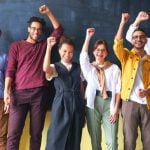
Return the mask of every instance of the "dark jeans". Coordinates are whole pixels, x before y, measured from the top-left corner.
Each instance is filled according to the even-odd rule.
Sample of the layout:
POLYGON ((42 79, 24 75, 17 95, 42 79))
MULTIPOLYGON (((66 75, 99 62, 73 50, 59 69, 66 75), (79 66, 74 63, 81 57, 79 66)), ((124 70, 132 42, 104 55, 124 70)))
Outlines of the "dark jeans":
POLYGON ((46 104, 47 98, 46 96, 48 91, 46 87, 42 87, 38 88, 23 90, 14 91, 12 94, 12 102, 10 106, 10 110, 9 115, 10 113, 9 120, 8 137, 7 146, 7 150, 19 150, 19 145, 20 139, 25 122, 25 121, 28 111, 30 112, 30 150, 40 150, 41 142, 42 132, 44 125, 46 110, 46 104))
POLYGON ((144 105, 131 101, 122 101, 122 109, 123 123, 124 141, 124 150, 135 150, 136 144, 136 140, 138 135, 138 131, 137 130, 139 126, 141 133, 141 138, 143 145, 143 150, 150 150, 150 146, 149 148, 150 142, 150 110, 148 110, 146 105, 144 105))

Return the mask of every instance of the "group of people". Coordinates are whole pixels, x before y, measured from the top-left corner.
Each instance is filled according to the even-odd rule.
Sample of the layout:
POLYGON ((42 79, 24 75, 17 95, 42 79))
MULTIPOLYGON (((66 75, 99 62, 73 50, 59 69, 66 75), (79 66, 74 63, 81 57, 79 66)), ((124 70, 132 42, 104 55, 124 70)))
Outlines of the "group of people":
POLYGON ((109 49, 106 41, 100 39, 95 42, 93 49, 94 61, 90 62, 89 51, 90 41, 96 32, 96 28, 87 28, 85 39, 80 55, 80 64, 72 62, 75 46, 71 38, 63 35, 63 28, 58 20, 53 14, 51 10, 46 5, 42 5, 39 9, 40 13, 47 15, 54 29, 54 30, 46 40, 40 41, 41 36, 46 22, 42 18, 36 17, 31 17, 28 22, 28 38, 11 44, 8 54, 6 71, 5 76, 5 89, 4 86, 4 77, 6 57, 2 52, 0 58, 0 77, 1 81, 0 86, 0 100, 5 100, 0 102, 0 149, 9 150, 18 150, 20 139, 28 111, 30 114, 30 150, 40 150, 42 133, 46 112, 46 102, 48 93, 47 80, 54 80, 54 84, 56 92, 52 106, 51 115, 51 121, 47 135, 46 150, 80 150, 80 144, 82 136, 82 129, 84 126, 86 118, 89 133, 93 150, 101 150, 101 126, 103 126, 105 133, 107 150, 118 150, 117 138, 118 130, 118 121, 121 98, 122 100, 122 105, 121 109, 123 120, 124 150, 135 150, 137 135, 137 128, 140 127, 142 141, 144 150, 149 150, 150 138, 149 132, 150 128, 150 58, 150 40, 143 29, 139 28, 140 23, 150 18, 148 13, 141 11, 134 22, 130 27, 127 33, 127 39, 132 43, 133 47, 131 51, 124 47, 123 42, 123 33, 125 25, 129 19, 129 13, 123 13, 119 27, 115 37, 113 49, 115 54, 121 63, 121 69, 115 64, 107 60, 109 49), (60 57, 60 61, 53 64, 51 58, 53 47, 58 42, 58 50, 60 57), (9 124, 8 121, 8 111, 9 113, 9 124), (8 136, 7 133, 7 123, 8 125, 8 136))

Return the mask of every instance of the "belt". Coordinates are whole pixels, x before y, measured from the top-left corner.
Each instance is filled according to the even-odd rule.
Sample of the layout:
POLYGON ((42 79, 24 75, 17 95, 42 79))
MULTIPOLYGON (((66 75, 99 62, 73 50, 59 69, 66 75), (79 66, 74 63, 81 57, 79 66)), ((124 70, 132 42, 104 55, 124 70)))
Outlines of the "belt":
MULTIPOLYGON (((108 97, 112 97, 112 92, 110 91, 106 91, 108 97)), ((96 96, 101 96, 101 92, 98 90, 96 90, 96 96)))

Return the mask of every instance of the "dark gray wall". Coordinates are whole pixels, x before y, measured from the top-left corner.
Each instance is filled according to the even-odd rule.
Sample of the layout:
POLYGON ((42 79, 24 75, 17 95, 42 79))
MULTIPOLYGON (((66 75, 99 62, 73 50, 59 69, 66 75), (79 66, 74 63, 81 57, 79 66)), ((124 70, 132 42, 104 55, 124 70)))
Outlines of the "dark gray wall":
MULTIPOLYGON (((65 30, 65 34, 66 34, 74 38, 76 45, 75 58, 74 56, 75 61, 78 61, 80 51, 84 40, 86 28, 91 27, 96 27, 96 34, 92 40, 91 45, 93 45, 94 41, 99 38, 107 40, 109 44, 110 52, 109 59, 114 62, 119 64, 119 63, 113 53, 112 49, 113 39, 117 30, 120 21, 121 13, 124 12, 129 12, 131 15, 131 17, 125 31, 125 33, 128 27, 134 20, 140 10, 150 11, 150 0, 0 0, 0 28, 2 31, 2 35, 0 38, 0 49, 7 52, 9 47, 10 43, 17 40, 24 39, 27 37, 27 21, 31 16, 35 16, 44 17, 47 22, 47 27, 50 27, 52 31, 52 27, 47 18, 47 17, 43 16, 38 12, 38 8, 43 4, 47 4, 58 18, 62 24, 65 30)), ((55 91, 53 87, 53 82, 50 82, 50 91, 48 96, 50 97, 50 101, 51 103, 54 96, 55 91)), ((148 22, 142 23, 142 25, 150 35, 150 21, 146 21, 148 22)), ((53 54, 53 62, 59 60, 57 51, 53 54)), ((125 42, 126 45, 130 47, 129 43, 125 42)))
MULTIPOLYGON (((7 51, 9 46, 12 41, 23 39, 21 38, 26 38, 27 34, 27 20, 32 16, 38 16, 43 17, 38 11, 39 6, 43 4, 47 4, 53 11, 63 25, 65 30, 65 34, 73 37, 75 41, 76 45, 76 49, 75 58, 78 62, 78 57, 85 35, 85 31, 87 27, 96 27, 96 34, 92 41, 92 45, 96 39, 101 38, 107 40, 109 44, 111 53, 110 54, 110 58, 115 62, 117 61, 112 51, 113 39, 120 21, 121 13, 124 12, 128 12, 132 15, 128 25, 132 23, 139 11, 142 10, 150 11, 150 0, 0 0, 0 28, 3 32, 0 40, 0 47, 3 51, 7 51)), ((144 23, 142 25, 149 33, 150 29, 150 22, 148 21, 144 23)), ((51 26, 46 17, 44 16, 47 22, 47 26, 51 26)), ((128 43, 127 44, 128 47, 128 43)))

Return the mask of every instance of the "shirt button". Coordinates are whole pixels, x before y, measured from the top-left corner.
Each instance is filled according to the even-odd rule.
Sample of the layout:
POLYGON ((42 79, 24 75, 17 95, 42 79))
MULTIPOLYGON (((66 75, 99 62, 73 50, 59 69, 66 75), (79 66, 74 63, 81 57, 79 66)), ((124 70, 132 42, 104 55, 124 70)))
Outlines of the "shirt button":
POLYGON ((130 78, 133 79, 133 77, 130 78))
POLYGON ((130 90, 130 88, 127 89, 130 90))

